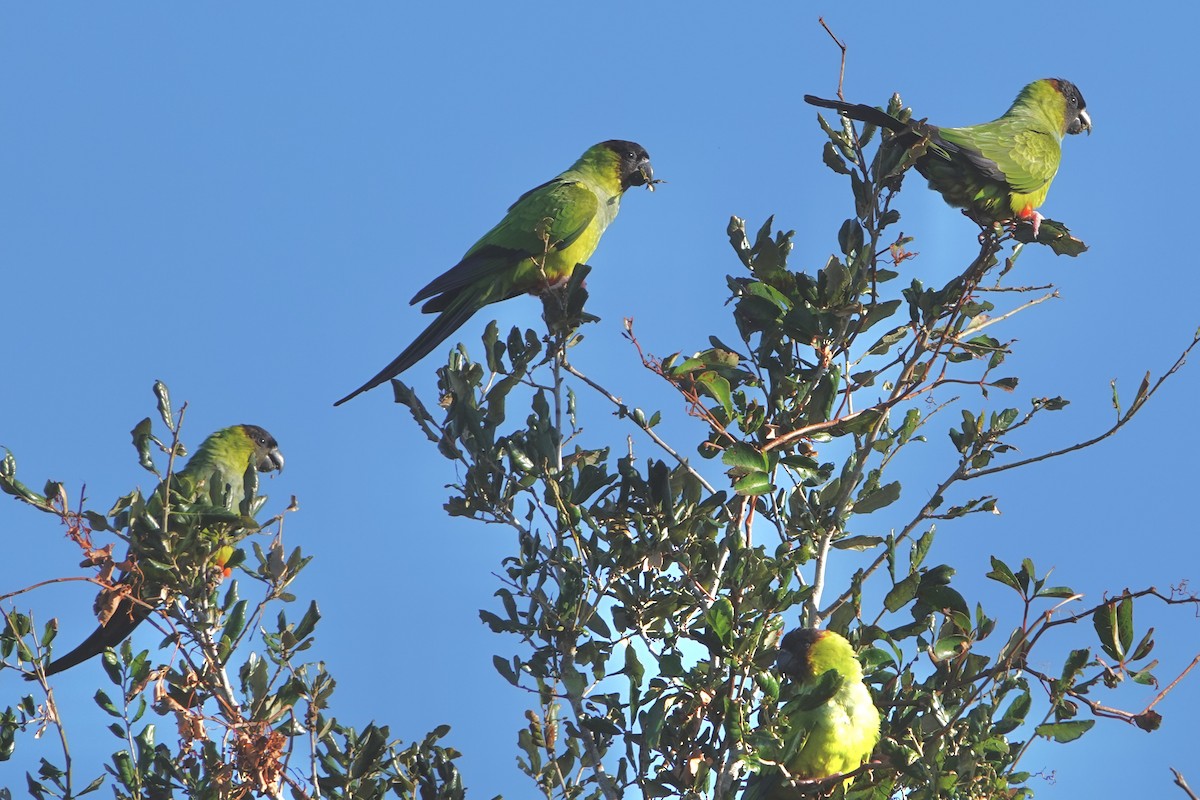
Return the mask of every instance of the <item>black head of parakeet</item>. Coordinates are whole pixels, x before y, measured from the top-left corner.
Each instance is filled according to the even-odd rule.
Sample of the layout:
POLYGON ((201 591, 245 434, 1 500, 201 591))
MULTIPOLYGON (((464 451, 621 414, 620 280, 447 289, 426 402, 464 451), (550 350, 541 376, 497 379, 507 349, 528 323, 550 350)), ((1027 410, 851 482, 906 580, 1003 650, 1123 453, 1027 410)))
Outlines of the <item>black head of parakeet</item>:
POLYGON ((244 423, 241 427, 253 443, 254 447, 253 463, 259 472, 267 473, 278 470, 282 471, 284 464, 284 458, 278 448, 278 444, 274 437, 262 427, 244 423))
POLYGON ((791 631, 785 635, 781 643, 776 662, 777 667, 781 673, 797 681, 803 681, 812 677, 812 668, 808 658, 808 653, 812 646, 827 632, 813 628, 800 628, 791 631))
POLYGON ((627 189, 633 186, 653 185, 653 170, 647 151, 640 145, 634 142, 626 140, 608 140, 602 144, 618 156, 619 164, 618 168, 622 190, 627 189))
POLYGON ((1080 91, 1071 81, 1060 78, 1047 79, 1064 97, 1066 104, 1065 125, 1064 129, 1065 133, 1074 135, 1085 131, 1090 135, 1092 125, 1090 117, 1086 111, 1086 103, 1080 91))

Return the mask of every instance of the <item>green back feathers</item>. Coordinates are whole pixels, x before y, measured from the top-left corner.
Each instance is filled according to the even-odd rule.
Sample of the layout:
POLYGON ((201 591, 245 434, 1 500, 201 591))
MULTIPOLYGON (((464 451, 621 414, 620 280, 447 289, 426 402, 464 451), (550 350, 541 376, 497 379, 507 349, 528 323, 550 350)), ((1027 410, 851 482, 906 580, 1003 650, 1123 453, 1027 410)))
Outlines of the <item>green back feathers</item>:
POLYGON ((257 472, 281 471, 285 463, 276 441, 266 430, 258 426, 243 424, 221 429, 205 439, 183 469, 173 476, 173 484, 180 494, 201 499, 212 505, 238 511, 245 500, 252 497, 257 491, 257 472))
POLYGON ((569 278, 577 265, 591 258, 604 231, 618 213, 621 195, 631 186, 652 184, 653 174, 647 153, 639 144, 622 140, 610 140, 590 147, 565 171, 521 195, 502 220, 480 238, 454 266, 419 290, 410 302, 424 302, 421 311, 440 315, 402 352, 370 380, 334 404, 339 405, 403 372, 420 360, 484 306, 526 293, 538 293, 569 278))
POLYGON ((117 587, 103 589, 95 604, 101 625, 73 650, 45 665, 44 674, 53 675, 85 661, 126 639, 166 598, 165 586, 174 586, 182 595, 213 590, 213 570, 225 571, 235 555, 234 541, 258 528, 254 520, 249 518, 257 488, 256 472, 282 470, 284 462, 274 438, 260 426, 238 425, 217 431, 204 440, 185 466, 162 483, 143 503, 135 501, 114 518, 124 518, 130 529, 130 559, 137 560, 137 568, 127 568, 117 587), (163 513, 169 486, 170 513, 163 513))
POLYGON ((802 629, 788 633, 788 636, 796 636, 812 630, 811 642, 807 645, 806 667, 809 678, 818 677, 829 670, 835 670, 842 674, 845 679, 862 682, 863 673, 853 648, 843 636, 831 631, 807 629, 802 629))
POLYGON ((852 772, 866 762, 880 739, 880 716, 863 681, 862 669, 849 642, 837 633, 815 629, 798 629, 788 633, 781 643, 777 665, 780 671, 790 679, 780 694, 781 708, 776 722, 781 740, 777 747, 759 751, 756 755, 767 763, 748 779, 743 800, 791 800, 802 795, 801 788, 790 783, 782 771, 770 764, 782 764, 787 775, 796 780, 820 779, 852 772))
POLYGON ((935 129, 935 141, 940 139, 949 155, 940 157, 930 154, 917 161, 917 168, 951 205, 966 209, 981 223, 1009 220, 1033 211, 1044 202, 1061 161, 1061 142, 1064 135, 1091 129, 1082 96, 1073 84, 1063 79, 1042 79, 1025 86, 1006 113, 994 121, 969 127, 935 129))
POLYGON ((922 143, 927 146, 915 160, 915 167, 950 205, 961 208, 973 219, 986 226, 1019 218, 1033 221, 1035 234, 1040 217, 1035 210, 1045 199, 1061 160, 1061 141, 1064 135, 1090 131, 1091 123, 1082 95, 1072 82, 1059 78, 1037 80, 1024 87, 1006 113, 994 121, 973 126, 952 128, 899 119, 873 107, 805 95, 806 103, 836 110, 847 116, 894 132, 887 146, 906 150, 922 143))

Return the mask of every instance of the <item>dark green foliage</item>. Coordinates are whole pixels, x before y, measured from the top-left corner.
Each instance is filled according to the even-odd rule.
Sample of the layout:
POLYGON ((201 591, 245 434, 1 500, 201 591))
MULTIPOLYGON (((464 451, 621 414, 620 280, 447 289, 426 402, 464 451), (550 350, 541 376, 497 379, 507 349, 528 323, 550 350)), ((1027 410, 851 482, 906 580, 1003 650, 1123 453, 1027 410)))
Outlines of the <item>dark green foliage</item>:
MULTIPOLYGON (((836 793, 859 797, 1024 797, 1035 788, 1017 765, 1031 738, 1071 741, 1095 721, 1071 718, 1099 683, 1144 676, 1151 641, 1133 649, 1131 623, 1106 623, 1099 647, 1138 655, 1115 665, 1099 661, 1085 645, 1061 676, 1042 675, 1027 666, 1029 647, 1069 618, 1056 606, 1071 590, 1044 584, 1027 561, 1016 573, 996 562, 991 575, 1014 591, 1013 603, 990 615, 958 585, 955 568, 931 562, 937 521, 997 510, 997 498, 968 491, 968 483, 1046 455, 1014 460, 1013 436, 1067 401, 1034 398, 1024 410, 991 403, 1018 390, 1017 376, 1003 372, 1012 349, 991 324, 1012 294, 995 293, 1023 250, 1003 228, 981 232, 978 256, 942 286, 928 286, 915 274, 911 236, 885 237, 900 216, 892 204, 916 151, 867 159, 852 129, 823 127, 829 137, 821 158, 836 173, 849 176, 854 214, 836 231, 835 252, 812 270, 793 268, 795 231, 776 231, 770 218, 754 232, 734 217, 727 232, 743 271, 726 279, 740 341, 733 345, 713 337, 695 352, 641 360, 677 391, 685 411, 708 425, 695 462, 655 432, 660 415, 629 407, 566 360, 583 307, 546 299, 551 334, 540 347, 534 331, 485 334, 486 366, 460 350, 439 373, 439 416, 402 385, 395 395, 462 475, 445 506, 450 513, 499 524, 515 533, 516 552, 506 560, 495 607, 479 612, 492 631, 517 637, 493 661, 503 678, 538 697, 519 736, 521 767, 546 797, 693 796, 734 797, 748 769, 770 768, 760 754, 777 752, 776 709, 781 683, 771 669, 781 630, 805 621, 852 635, 886 723, 872 769, 836 793), (576 392, 597 392, 642 434, 636 446, 586 447, 573 415, 576 392), (897 465, 906 447, 947 440, 929 434, 950 413, 945 470, 937 476, 907 474, 897 465), (825 577, 835 558, 851 582, 835 587, 825 577), (522 423, 509 417, 517 406, 531 410, 522 423)), ((1071 256, 1085 250, 1060 224, 1047 221, 1040 242, 1071 256)), ((1125 721, 1148 725, 1143 715, 1124 714, 1125 721)))
MULTIPOLYGON (((17 481, 15 457, 8 453, 0 470, 0 489, 59 519, 104 578, 113 572, 114 555, 94 542, 92 536, 109 531, 129 543, 137 574, 166 588, 173 600, 151 614, 148 621, 167 635, 158 651, 134 653, 127 640, 101 657, 110 686, 95 692, 95 702, 111 719, 108 730, 119 744, 101 773, 93 765, 61 768, 44 760, 37 775, 26 775, 25 790, 34 797, 80 796, 108 783, 116 798, 218 798, 273 793, 290 785, 297 795, 364 799, 390 797, 453 800, 464 796, 454 761, 458 753, 437 743, 449 732, 442 727, 408 747, 390 738, 387 728, 370 724, 360 731, 325 715, 336 683, 320 663, 304 664, 298 658, 312 646, 320 612, 312 601, 295 622, 274 605, 294 602, 289 586, 310 560, 297 548, 287 552, 282 541, 282 514, 259 522, 268 497, 252 497, 241 515, 171 491, 171 505, 165 510, 157 494, 147 501, 136 492, 119 499, 107 515, 70 508, 63 486, 50 482, 40 495, 17 481), (218 546, 230 546, 233 554, 221 562, 226 569, 237 568, 253 587, 253 598, 242 598, 239 580, 226 580, 209 558, 218 546), (83 788, 74 773, 87 774, 92 781, 83 788)), ((0 637, 2 666, 29 672, 49 658, 57 627, 52 620, 39 633, 30 614, 8 610, 0 637)), ((30 693, 0 714, 0 761, 13 757, 21 735, 50 725, 65 730, 69 721, 53 703, 39 704, 30 693)), ((133 440, 140 465, 157 475, 172 472, 153 463, 156 452, 177 468, 184 453, 165 385, 155 384, 159 412, 172 437, 157 439, 148 418, 134 427, 133 440)))
MULTIPOLYGON (((1154 686, 1153 633, 1134 626, 1135 601, 1197 602, 1148 589, 1082 604, 1066 586, 1049 584, 1028 559, 1015 567, 993 558, 987 575, 1008 597, 986 611, 974 591, 981 582, 940 561, 937 545, 966 514, 999 514, 988 476, 1088 446, 1122 428, 1161 384, 1147 378, 1124 411, 1114 390, 1117 422, 1090 442, 1053 452, 1017 451, 1018 437, 1069 404, 1061 396, 1010 398, 1025 387, 1010 368, 1014 342, 1000 335, 1020 306, 1017 259, 1028 247, 1002 227, 980 232, 978 254, 948 281, 925 280, 893 203, 920 147, 863 152, 875 132, 822 122, 822 162, 848 181, 847 219, 826 237, 806 230, 799 255, 796 233, 732 218, 727 229, 737 273, 725 278, 738 339, 708 338, 691 353, 654 358, 633 338, 628 358, 660 377, 671 398, 664 413, 630 406, 567 358, 583 338, 586 265, 543 300, 548 333, 488 326, 476 358, 461 344, 440 371, 436 403, 393 380, 395 399, 455 471, 445 512, 489 523, 489 532, 513 537, 491 604, 479 617, 498 636, 491 663, 502 678, 531 699, 517 738, 517 764, 545 798, 737 797, 751 771, 773 769, 786 735, 780 712, 795 692, 773 668, 782 632, 799 624, 836 630, 855 644, 883 723, 881 744, 851 784, 835 778, 796 788, 796 796, 944 798, 1029 797, 1038 786, 1020 763, 1031 741, 1073 742, 1104 716, 1153 731, 1161 721, 1153 708, 1125 713, 1092 698, 1126 680, 1154 686), (576 416, 584 393, 611 406, 630 434, 597 443, 576 416), (677 447, 659 434, 663 413, 697 418, 707 427, 693 442, 677 447), (1049 656, 1029 657, 1047 636, 1069 652, 1059 669, 1039 671, 1049 656), (918 446, 941 463, 916 472, 905 457, 918 446)), ((320 666, 296 661, 312 644, 320 612, 312 602, 298 620, 268 606, 294 601, 286 587, 308 560, 277 537, 265 546, 255 536, 239 568, 260 592, 244 599, 236 583, 189 593, 173 609, 170 648, 153 656, 123 647, 105 663, 118 692, 96 695, 122 745, 107 772, 119 795, 216 797, 229 784, 257 789, 282 776, 330 797, 460 798, 464 795, 442 727, 406 747, 374 722, 357 731, 326 715, 335 682, 320 666), (185 754, 156 740, 151 714, 195 722, 202 712, 240 735, 185 738, 185 754), (163 672, 164 699, 149 705, 142 694, 151 671, 178 646, 188 655, 163 672), (295 768, 310 736, 317 753, 291 773, 272 773, 292 746, 295 768), (220 669, 227 659, 237 668, 234 683, 220 669)), ((70 511, 60 484, 36 493, 16 480, 16 459, 9 453, 0 464, 0 489, 84 532, 124 531, 140 499, 124 497, 109 515, 70 511)), ((22 613, 7 613, 0 651, 7 666, 29 668, 54 637, 22 613)), ((11 755, 21 732, 46 720, 31 695, 0 714, 0 759, 11 755)), ((179 452, 143 424, 133 434, 140 461, 151 470, 155 452, 179 452)), ((1086 249, 1059 224, 1046 220, 1039 243, 1070 256, 1086 249)), ((69 775, 47 763, 28 791, 61 794, 69 775)), ((169 552, 162 557, 162 580, 179 571, 169 552)), ((164 391, 159 413, 175 433, 164 391)), ((903 116, 896 96, 887 111, 903 116)))

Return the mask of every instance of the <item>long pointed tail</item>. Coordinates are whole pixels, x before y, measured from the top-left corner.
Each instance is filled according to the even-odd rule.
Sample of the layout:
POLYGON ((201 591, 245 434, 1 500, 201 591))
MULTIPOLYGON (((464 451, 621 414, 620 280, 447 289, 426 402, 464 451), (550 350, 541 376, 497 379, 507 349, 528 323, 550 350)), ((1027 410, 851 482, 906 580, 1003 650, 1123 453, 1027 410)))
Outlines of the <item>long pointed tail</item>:
MULTIPOLYGON (((150 614, 150 609, 142 605, 126 601, 121 603, 106 623, 95 630, 79 645, 62 657, 55 659, 45 666, 43 672, 47 676, 56 674, 79 664, 101 653, 107 648, 116 646, 130 635, 133 631, 150 614)), ((27 675, 25 680, 34 680, 35 676, 27 675)))
POLYGON ((338 406, 394 377, 414 365, 459 328, 475 313, 477 307, 472 298, 462 296, 440 314, 403 352, 366 383, 336 402, 333 406, 338 406))
POLYGON ((901 131, 907 128, 906 124, 877 108, 863 104, 853 104, 840 101, 820 98, 810 95, 805 95, 803 100, 812 105, 836 110, 843 113, 853 119, 865 122, 894 131, 901 131))

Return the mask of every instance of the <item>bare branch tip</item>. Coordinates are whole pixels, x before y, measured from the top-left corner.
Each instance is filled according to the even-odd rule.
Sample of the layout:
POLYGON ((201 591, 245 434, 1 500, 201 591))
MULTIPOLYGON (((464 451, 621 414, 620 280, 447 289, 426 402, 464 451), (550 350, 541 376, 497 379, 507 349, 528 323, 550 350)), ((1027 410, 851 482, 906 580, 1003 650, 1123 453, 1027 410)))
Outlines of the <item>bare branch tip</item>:
POLYGON ((838 98, 844 101, 843 87, 846 61, 847 52, 847 48, 843 41, 836 36, 822 16, 818 18, 819 23, 838 47, 841 53, 838 83, 837 94, 838 98))

